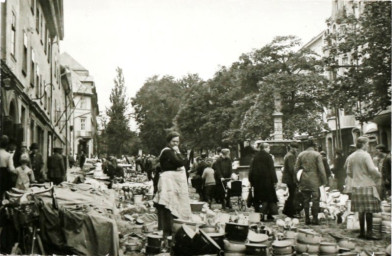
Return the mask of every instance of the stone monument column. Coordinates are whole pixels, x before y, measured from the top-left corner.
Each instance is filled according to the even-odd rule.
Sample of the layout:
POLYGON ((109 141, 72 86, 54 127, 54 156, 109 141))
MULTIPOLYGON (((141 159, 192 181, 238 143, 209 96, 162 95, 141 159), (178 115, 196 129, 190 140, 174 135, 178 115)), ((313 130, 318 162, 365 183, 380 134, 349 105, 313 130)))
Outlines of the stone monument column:
POLYGON ((274 121, 274 130, 273 137, 274 135, 274 140, 283 140, 283 133, 282 118, 283 114, 281 111, 282 106, 281 101, 281 96, 279 92, 275 92, 274 95, 274 111, 272 115, 273 115, 274 121))

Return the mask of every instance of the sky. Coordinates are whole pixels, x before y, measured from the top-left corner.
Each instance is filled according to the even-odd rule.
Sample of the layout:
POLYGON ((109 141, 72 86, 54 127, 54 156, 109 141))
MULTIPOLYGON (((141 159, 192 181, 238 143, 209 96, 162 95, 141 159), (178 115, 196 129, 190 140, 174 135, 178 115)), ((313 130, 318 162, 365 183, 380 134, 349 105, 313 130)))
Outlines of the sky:
POLYGON ((110 106, 109 95, 114 85, 113 80, 116 75, 116 67, 123 68, 128 97, 134 97, 147 79, 155 75, 170 75, 178 79, 189 73, 197 73, 204 80, 211 79, 220 66, 230 66, 242 54, 260 48, 271 41, 276 36, 297 35, 305 44, 327 27, 325 21, 331 14, 332 0, 64 0, 64 40, 60 43, 61 52, 67 52, 91 73, 95 80, 100 111, 110 106))

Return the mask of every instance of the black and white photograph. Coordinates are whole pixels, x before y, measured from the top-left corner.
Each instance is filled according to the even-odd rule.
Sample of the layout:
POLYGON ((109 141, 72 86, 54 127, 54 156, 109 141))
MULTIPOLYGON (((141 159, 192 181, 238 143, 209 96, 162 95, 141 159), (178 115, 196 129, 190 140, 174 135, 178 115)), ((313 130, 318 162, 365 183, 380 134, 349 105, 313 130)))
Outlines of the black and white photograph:
POLYGON ((391 108, 392 0, 0 0, 0 255, 185 256, 391 256, 391 108))

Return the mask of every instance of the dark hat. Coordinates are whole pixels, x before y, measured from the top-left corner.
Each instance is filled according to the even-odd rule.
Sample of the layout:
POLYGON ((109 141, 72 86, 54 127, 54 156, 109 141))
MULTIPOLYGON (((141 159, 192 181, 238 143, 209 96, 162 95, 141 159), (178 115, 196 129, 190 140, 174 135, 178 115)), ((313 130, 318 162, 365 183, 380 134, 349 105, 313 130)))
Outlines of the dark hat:
POLYGON ((290 143, 290 147, 293 148, 298 148, 298 143, 294 141, 290 143))
POLYGON ((32 143, 30 147, 30 150, 38 149, 38 144, 36 143, 32 143))
POLYGON ((379 144, 376 146, 376 150, 377 149, 385 150, 386 149, 385 145, 381 144, 379 144))

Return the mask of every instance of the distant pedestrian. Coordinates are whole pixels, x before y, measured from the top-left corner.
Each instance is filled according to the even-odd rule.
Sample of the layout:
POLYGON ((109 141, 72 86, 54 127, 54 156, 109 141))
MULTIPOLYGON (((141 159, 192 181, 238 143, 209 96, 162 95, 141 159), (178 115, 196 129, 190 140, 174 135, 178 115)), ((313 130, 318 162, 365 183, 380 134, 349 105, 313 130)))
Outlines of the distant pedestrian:
POLYGON ((320 196, 319 187, 327 184, 327 180, 323 162, 321 154, 315 150, 316 146, 315 142, 310 138, 305 145, 307 149, 299 154, 295 168, 297 174, 302 168, 302 172, 298 187, 302 195, 304 209, 305 211, 305 224, 310 225, 308 224, 319 225, 318 219, 320 196), (313 217, 312 223, 310 220, 310 202, 312 202, 311 212, 313 217))
POLYGON ((35 182, 36 182, 35 179, 33 170, 28 167, 27 165, 30 161, 27 154, 23 154, 20 160, 21 166, 17 167, 16 169, 11 171, 17 176, 15 187, 16 188, 22 190, 26 190, 30 187, 30 183, 35 182))
POLYGON ((68 159, 69 167, 72 168, 75 164, 75 159, 73 154, 71 152, 68 157, 68 159))
POLYGON ((48 179, 54 183, 56 185, 57 185, 66 180, 66 169, 64 165, 64 159, 60 152, 61 152, 62 148, 55 147, 53 150, 55 152, 49 157, 48 164, 48 179))
POLYGON ((232 161, 230 157, 230 150, 226 148, 225 148, 221 150, 222 155, 215 162, 212 166, 215 172, 215 179, 217 183, 216 190, 216 196, 218 200, 222 203, 222 209, 228 208, 232 208, 230 198, 228 192, 226 195, 225 190, 226 189, 222 186, 227 186, 227 182, 229 181, 231 177, 233 172, 232 167, 232 161), (221 184, 223 183, 224 185, 221 184))
POLYGON ((212 200, 214 196, 214 192, 216 184, 215 177, 215 172, 213 168, 212 169, 213 159, 209 157, 206 161, 207 166, 204 170, 202 175, 203 183, 203 189, 205 201, 209 203, 210 208, 212 204, 212 200))
POLYGON ((337 149, 335 153, 334 164, 332 171, 334 175, 337 180, 337 186, 339 191, 342 192, 344 191, 344 187, 347 174, 346 175, 346 170, 344 166, 345 162, 345 159, 343 155, 343 151, 341 149, 337 149))
POLYGON ((79 165, 80 168, 83 169, 84 164, 86 160, 86 156, 84 151, 82 150, 80 154, 79 165))
POLYGON ((256 212, 260 212, 260 203, 262 207, 261 210, 264 216, 265 220, 274 220, 273 215, 276 215, 277 204, 278 200, 276 192, 276 185, 278 181, 274 165, 273 159, 270 153, 270 145, 264 142, 259 145, 260 151, 256 153, 251 163, 249 174, 249 180, 251 185, 254 189, 254 206, 256 212))
POLYGON ((296 142, 292 142, 291 144, 290 142, 290 148, 289 152, 285 155, 284 160, 284 166, 282 178, 282 183, 285 183, 287 186, 289 191, 289 195, 286 201, 284 206, 283 213, 289 217, 294 217, 294 215, 298 212, 296 211, 297 207, 295 204, 295 196, 297 188, 297 184, 295 172, 295 166, 297 155, 298 145, 296 142))
POLYGON ((360 238, 371 240, 380 240, 373 232, 373 214, 381 211, 380 203, 381 201, 379 194, 376 188, 376 184, 375 180, 381 177, 381 175, 377 168, 374 164, 370 155, 367 151, 368 147, 369 139, 365 137, 359 137, 356 142, 357 150, 348 157, 346 161, 347 171, 347 175, 352 178, 351 210, 351 211, 359 213, 360 231, 359 239, 360 238), (365 221, 366 220, 367 231, 365 235, 365 221))
POLYGON ((328 181, 331 176, 331 171, 328 161, 327 156, 325 151, 320 151, 320 153, 322 157, 324 167, 327 179, 327 184, 328 182, 328 181))
POLYGON ((38 151, 39 148, 37 143, 32 143, 30 147, 30 153, 31 169, 33 170, 35 179, 39 182, 44 182, 45 178, 44 177, 42 168, 44 164, 42 155, 38 151))

